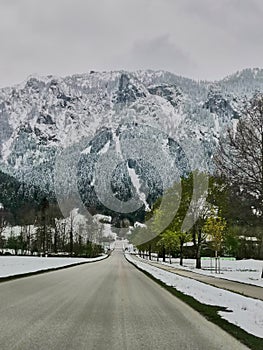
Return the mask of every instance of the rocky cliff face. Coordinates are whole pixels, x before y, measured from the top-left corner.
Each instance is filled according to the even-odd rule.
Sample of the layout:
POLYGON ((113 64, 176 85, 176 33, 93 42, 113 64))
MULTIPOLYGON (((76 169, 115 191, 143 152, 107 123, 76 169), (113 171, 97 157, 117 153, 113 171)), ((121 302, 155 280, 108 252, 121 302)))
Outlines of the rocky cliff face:
POLYGON ((162 191, 180 176, 194 169, 213 171, 211 158, 215 150, 219 137, 232 122, 238 118, 247 99, 257 90, 263 91, 263 71, 255 69, 239 72, 216 83, 198 82, 161 71, 119 72, 90 73, 63 78, 49 77, 31 77, 22 84, 0 90, 0 170, 29 185, 41 187, 46 192, 54 192, 54 170, 60 158, 64 157, 65 174, 60 173, 60 186, 65 185, 64 192, 70 191, 69 186, 71 171, 75 172, 78 191, 87 205, 98 205, 97 172, 100 171, 100 185, 106 193, 110 188, 116 198, 125 202, 135 195, 139 196, 144 193, 145 205, 152 203, 162 191), (101 168, 109 170, 104 172, 101 168))

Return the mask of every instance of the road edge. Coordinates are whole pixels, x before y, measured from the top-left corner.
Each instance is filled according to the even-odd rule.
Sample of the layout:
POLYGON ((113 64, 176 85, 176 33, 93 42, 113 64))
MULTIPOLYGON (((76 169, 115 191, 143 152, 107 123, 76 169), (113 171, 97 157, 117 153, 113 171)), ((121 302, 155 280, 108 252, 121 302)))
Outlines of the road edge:
POLYGON ((44 269, 36 271, 29 272, 21 274, 14 275, 2 277, 0 277, 0 283, 2 283, 10 281, 32 276, 37 275, 43 274, 45 273, 52 272, 60 270, 74 267, 85 264, 94 263, 98 262, 103 261, 109 257, 110 255, 111 254, 107 254, 104 258, 98 260, 88 261, 79 262, 70 264, 70 265, 56 267, 44 269))
POLYGON ((137 269, 143 273, 148 277, 179 299, 184 302, 198 312, 209 321, 215 324, 246 346, 253 350, 262 350, 262 338, 257 337, 245 331, 239 327, 233 324, 222 318, 218 315, 218 311, 227 311, 226 308, 215 306, 208 305, 201 303, 192 297, 183 293, 179 291, 174 287, 166 285, 166 284, 152 275, 148 272, 139 267, 131 261, 127 259, 126 254, 124 254, 126 261, 132 265, 137 269))
MULTIPOLYGON (((197 278, 189 276, 186 276, 181 273, 181 269, 178 270, 180 271, 171 271, 167 270, 161 266, 165 266, 169 267, 169 265, 162 265, 161 263, 159 267, 150 263, 149 261, 143 258, 139 257, 142 261, 144 263, 149 264, 149 265, 160 269, 168 272, 176 274, 182 277, 191 279, 196 280, 202 283, 204 283, 213 287, 224 290, 241 295, 242 296, 258 300, 263 300, 258 298, 247 294, 230 289, 224 288, 220 288, 220 287, 213 284, 214 283, 204 282, 202 281, 197 278)), ((256 289, 262 289, 263 292, 263 287, 249 283, 239 282, 241 281, 234 281, 229 279, 223 278, 219 279, 228 282, 233 282, 240 285, 250 286, 256 289)), ((186 270, 182 270, 184 273, 184 271, 192 273, 198 276, 206 276, 210 278, 212 278, 216 280, 217 277, 204 275, 197 272, 186 270)))

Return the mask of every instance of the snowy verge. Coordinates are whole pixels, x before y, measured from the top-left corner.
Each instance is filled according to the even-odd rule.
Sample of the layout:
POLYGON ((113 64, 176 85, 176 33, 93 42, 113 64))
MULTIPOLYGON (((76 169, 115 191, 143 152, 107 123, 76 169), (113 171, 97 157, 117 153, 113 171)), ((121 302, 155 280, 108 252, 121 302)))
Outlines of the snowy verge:
MULTIPOLYGON (((210 259, 202 260, 202 269, 195 269, 195 259, 184 259, 183 266, 180 266, 179 259, 172 259, 172 264, 166 263, 160 261, 157 263, 185 271, 190 271, 197 274, 205 275, 211 277, 224 279, 239 282, 257 286, 263 287, 263 279, 261 278, 261 274, 263 265, 263 261, 259 260, 250 259, 238 260, 227 260, 221 259, 220 262, 221 267, 220 274, 215 274, 215 272, 211 272, 211 264, 210 259)), ((212 263, 214 268, 214 260, 212 263)))
POLYGON ((11 256, 0 256, 0 280, 9 277, 13 277, 21 275, 33 273, 66 267, 102 260, 108 257, 108 255, 104 255, 96 258, 73 258, 45 257, 11 256))
POLYGON ((214 287, 192 279, 180 276, 175 274, 150 265, 133 258, 130 254, 125 254, 127 260, 134 264, 134 265, 147 272, 157 279, 183 293, 192 297, 201 303, 208 305, 216 306, 226 308, 226 311, 219 311, 218 313, 222 318, 246 331, 246 332, 258 337, 263 338, 263 301, 242 296, 238 294, 214 287))

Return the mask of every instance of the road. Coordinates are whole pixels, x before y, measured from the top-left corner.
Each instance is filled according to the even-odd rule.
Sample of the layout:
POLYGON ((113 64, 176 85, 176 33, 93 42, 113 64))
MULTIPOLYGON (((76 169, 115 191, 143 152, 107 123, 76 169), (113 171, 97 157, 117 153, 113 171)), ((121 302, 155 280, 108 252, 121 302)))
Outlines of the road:
POLYGON ((221 349, 242 350, 247 348, 162 288, 126 261, 121 251, 116 250, 108 259, 90 264, 78 266, 67 269, 0 283, 0 348, 7 350, 61 350, 112 350, 141 350, 145 349, 168 350, 182 349, 187 350, 216 350, 221 349))

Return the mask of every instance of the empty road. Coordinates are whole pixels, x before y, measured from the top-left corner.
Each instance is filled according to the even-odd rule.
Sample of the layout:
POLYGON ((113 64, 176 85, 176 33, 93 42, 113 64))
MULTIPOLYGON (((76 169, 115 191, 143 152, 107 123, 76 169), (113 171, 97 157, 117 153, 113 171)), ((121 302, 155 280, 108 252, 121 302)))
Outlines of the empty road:
POLYGON ((144 349, 165 350, 174 350, 178 349, 191 350, 214 350, 223 349, 240 350, 248 349, 216 326, 206 320, 196 312, 166 291, 126 261, 121 251, 115 250, 108 259, 90 264, 86 264, 67 269, 5 282, 0 284, 0 348, 7 350, 63 350, 112 350, 140 350, 144 349))

